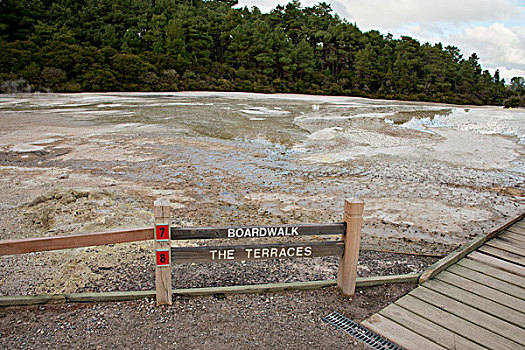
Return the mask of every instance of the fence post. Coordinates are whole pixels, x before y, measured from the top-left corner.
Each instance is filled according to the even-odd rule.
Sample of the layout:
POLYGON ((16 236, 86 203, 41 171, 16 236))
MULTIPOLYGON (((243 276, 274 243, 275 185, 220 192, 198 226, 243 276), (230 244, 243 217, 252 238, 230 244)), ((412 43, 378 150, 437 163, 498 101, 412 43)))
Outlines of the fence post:
POLYGON ((156 301, 157 305, 172 305, 171 267, 171 252, 170 229, 170 200, 165 198, 159 198, 154 203, 155 242, 155 253, 156 267, 155 271, 156 289, 156 301))
POLYGON ((343 219, 346 225, 346 231, 342 238, 345 243, 345 246, 343 254, 340 258, 338 273, 337 284, 344 296, 354 296, 355 292, 356 279, 357 275, 357 266, 359 254, 361 230, 363 221, 364 202, 355 198, 350 199, 346 199, 344 205, 344 212, 343 219))

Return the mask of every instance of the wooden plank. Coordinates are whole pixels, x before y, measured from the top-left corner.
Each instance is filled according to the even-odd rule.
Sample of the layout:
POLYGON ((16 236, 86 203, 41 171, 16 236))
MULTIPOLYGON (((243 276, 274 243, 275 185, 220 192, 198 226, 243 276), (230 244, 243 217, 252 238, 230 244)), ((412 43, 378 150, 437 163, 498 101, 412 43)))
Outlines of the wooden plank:
POLYGON ((346 225, 346 230, 341 238, 344 242, 344 252, 340 255, 337 278, 339 287, 343 295, 348 296, 354 296, 355 292, 355 283, 357 275, 357 268, 359 253, 361 232, 363 221, 364 202, 358 199, 346 199, 344 205, 344 211, 343 218, 346 225))
POLYGON ((468 268, 485 274, 498 279, 521 287, 525 286, 525 278, 508 272, 504 271, 492 266, 483 263, 477 262, 467 258, 461 260, 457 263, 459 266, 463 266, 468 268))
POLYGON ((525 345, 525 329, 513 325, 503 320, 490 315, 449 297, 426 288, 416 288, 408 294, 419 299, 438 308, 484 328, 508 339, 516 342, 521 345, 525 345))
POLYGON ((216 227, 171 227, 171 240, 177 240, 202 239, 231 238, 249 238, 272 237, 298 236, 309 235, 342 235, 345 230, 345 223, 330 223, 326 224, 296 224, 274 225, 254 225, 238 226, 216 227))
POLYGON ((42 304, 59 303, 66 302, 66 299, 64 295, 59 294, 57 295, 35 295, 13 296, 0 296, 0 307, 14 306, 18 306, 35 305, 42 304))
POLYGON ((308 258, 327 256, 341 255, 344 248, 344 243, 340 241, 329 241, 327 242, 269 244, 251 245, 243 245, 204 247, 175 247, 171 249, 172 253, 172 263, 180 264, 194 262, 220 262, 250 260, 277 259, 282 258, 295 258, 299 257, 308 258))
POLYGON ((402 325, 406 328, 426 338, 435 343, 448 349, 470 349, 474 350, 479 349, 485 349, 484 347, 477 344, 430 321, 425 318, 403 308, 396 304, 391 304, 379 312, 380 315, 402 325))
POLYGON ((521 226, 519 226, 515 225, 508 229, 510 232, 524 236, 525 236, 525 227, 521 226))
POLYGON ((449 272, 455 274, 484 285, 495 289, 521 299, 525 299, 525 288, 522 286, 517 286, 500 280, 476 271, 467 268, 456 264, 448 269, 446 270, 449 272))
POLYGON ((358 277, 356 280, 356 287, 368 287, 377 285, 399 283, 417 283, 417 282, 421 274, 405 274, 401 275, 382 276, 362 277, 358 277))
POLYGON ((446 329, 467 339, 481 346, 493 349, 501 349, 514 350, 520 347, 518 343, 504 337, 457 316, 427 303, 408 294, 394 303, 428 320, 441 326, 446 329))
POLYGON ((119 291, 115 292, 91 293, 80 293, 64 294, 65 302, 113 302, 124 301, 137 300, 145 298, 152 298, 156 297, 156 291, 119 291))
POLYGON ((517 226, 513 226, 509 228, 508 227, 508 231, 515 234, 522 236, 525 236, 525 228, 517 226))
POLYGON ((486 246, 481 247, 478 249, 479 251, 490 255, 519 265, 523 267, 525 267, 525 257, 497 248, 485 245, 486 246))
POLYGON ((466 245, 459 248, 448 255, 442 259, 438 261, 426 269, 423 273, 420 279, 419 284, 423 283, 454 264, 458 261, 466 256, 471 252, 482 246, 486 241, 487 239, 485 235, 479 235, 471 241, 466 245))
POLYGON ((510 230, 517 233, 521 234, 525 234, 525 222, 524 224, 522 220, 522 222, 518 223, 515 225, 511 227, 509 227, 509 231, 510 230))
POLYGON ((193 288, 172 290, 174 295, 189 296, 201 296, 223 294, 250 294, 269 293, 280 292, 290 290, 308 290, 322 288, 336 285, 336 280, 327 280, 323 281, 310 281, 304 282, 282 283, 259 284, 253 285, 228 286, 220 287, 193 288))
POLYGON ((525 268, 516 264, 507 261, 479 252, 473 252, 468 255, 470 259, 490 265, 500 269, 520 276, 525 277, 525 268))
MULTIPOLYGON (((121 291, 117 292, 85 293, 62 294, 29 296, 0 296, 0 307, 5 306, 28 305, 64 302, 84 302, 133 300, 150 297, 155 297, 156 291, 121 291)), ((305 290, 336 286, 337 280, 321 280, 317 281, 247 285, 219 287, 176 289, 172 290, 173 295, 190 296, 245 293, 255 293, 276 292, 290 290, 305 290)), ((371 277, 358 277, 356 283, 356 287, 365 287, 388 284, 398 283, 417 282, 419 274, 407 274, 405 275, 379 276, 371 277)))
MULTIPOLYGON (((525 248, 523 248, 518 244, 517 244, 510 242, 506 242, 503 240, 499 238, 495 239, 493 239, 486 243, 486 245, 507 251, 511 253, 525 257, 525 248)), ((525 244, 522 245, 525 247, 525 244)))
POLYGON ((508 322, 516 326, 523 328, 524 326, 524 314, 521 312, 510 308, 478 295, 442 281, 434 280, 429 280, 419 287, 423 288, 427 288, 445 295, 453 299, 508 322))
POLYGON ((428 280, 455 263, 480 247, 488 240, 498 235, 522 220, 525 218, 525 212, 510 220, 492 231, 486 235, 482 234, 476 237, 466 245, 459 248, 432 265, 423 272, 419 282, 421 284, 428 280))
MULTIPOLYGON (((156 288, 156 305, 172 305, 172 278, 171 263, 169 260, 170 255, 171 243, 169 239, 165 240, 160 240, 156 239, 154 243, 156 254, 168 252, 167 265, 159 266, 159 261, 156 262, 155 274, 156 288)), ((154 202, 154 220, 156 226, 163 226, 168 225, 169 229, 170 219, 170 200, 165 198, 160 198, 154 202)))
POLYGON ((516 234, 510 231, 505 231, 505 232, 501 234, 501 235, 497 237, 500 238, 506 241, 511 241, 521 245, 521 244, 525 243, 525 235, 522 235, 516 234))
POLYGON ((494 289, 459 276, 445 271, 442 272, 442 273, 435 277, 437 279, 473 293, 499 303, 506 306, 519 311, 525 310, 525 301, 494 289))
POLYGON ((153 239, 153 227, 141 228, 92 233, 73 234, 65 236, 59 236, 41 237, 10 240, 4 240, 0 241, 0 256, 55 250, 85 247, 109 244, 123 243, 147 240, 153 239))
POLYGON ((408 350, 419 350, 423 349, 434 350, 440 350, 445 348, 427 339, 420 335, 389 319, 378 314, 375 314, 360 324, 375 332, 385 337, 396 344, 408 350))
POLYGON ((521 224, 523 219, 525 218, 525 212, 522 213, 516 217, 508 221, 502 225, 488 233, 487 236, 488 239, 495 237, 510 227, 514 225, 521 224))

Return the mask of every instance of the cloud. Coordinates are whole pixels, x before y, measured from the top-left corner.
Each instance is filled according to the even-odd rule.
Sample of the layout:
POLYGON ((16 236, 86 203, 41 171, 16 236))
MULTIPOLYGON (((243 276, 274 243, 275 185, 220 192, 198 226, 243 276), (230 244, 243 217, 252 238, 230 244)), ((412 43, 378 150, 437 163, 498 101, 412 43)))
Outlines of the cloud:
POLYGON ((517 27, 509 28, 501 23, 495 23, 489 26, 478 26, 465 29, 462 33, 451 35, 450 40, 455 43, 465 51, 471 52, 475 52, 482 58, 482 62, 487 65, 493 67, 497 65, 521 69, 525 69, 525 27, 517 27))
POLYGON ((283 5, 289 2, 287 1, 263 0, 239 0, 238 5, 234 6, 237 8, 241 8, 246 6, 250 8, 254 6, 258 7, 263 13, 268 13, 278 5, 279 3, 283 5))
POLYGON ((500 72, 500 78, 505 79, 506 84, 507 83, 511 83, 510 82, 513 77, 519 77, 517 76, 525 77, 525 70, 519 69, 515 69, 513 68, 509 69, 503 66, 500 67, 496 67, 488 69, 493 76, 497 68, 500 72))
MULTIPOLYGON (((460 30, 471 23, 520 21, 523 19, 525 8, 516 0, 391 0, 304 0, 300 2, 303 7, 312 6, 322 1, 330 3, 335 13, 351 22, 356 22, 360 29, 365 30, 375 29, 384 32, 399 33, 401 29, 411 25, 416 24, 429 31, 440 31, 447 32, 460 30)), ((279 4, 285 5, 292 0, 239 0, 237 7, 256 6, 263 12, 267 13, 279 4)))
POLYGON ((359 0, 341 0, 350 15, 349 21, 356 21, 359 27, 368 30, 382 28, 389 30, 393 30, 411 23, 419 23, 429 25, 442 23, 455 24, 462 24, 469 22, 500 21, 517 18, 522 14, 517 10, 518 2, 511 0, 442 0, 438 1, 432 0, 369 0, 365 1, 359 0))
POLYGON ((447 33, 442 30, 429 28, 419 25, 413 25, 404 27, 399 33, 393 33, 397 35, 402 33, 418 39, 421 43, 428 42, 433 43, 440 42, 445 45, 453 45, 459 47, 464 57, 467 58, 474 52, 480 57, 480 62, 483 69, 488 69, 492 74, 496 69, 500 69, 500 74, 508 82, 513 76, 525 76, 525 27, 509 27, 502 23, 494 23, 486 26, 480 26, 467 27, 456 33, 447 33))
POLYGON ((342 2, 335 0, 330 0, 331 6, 335 13, 339 15, 341 18, 345 18, 347 19, 351 17, 350 14, 347 9, 344 2, 342 2))

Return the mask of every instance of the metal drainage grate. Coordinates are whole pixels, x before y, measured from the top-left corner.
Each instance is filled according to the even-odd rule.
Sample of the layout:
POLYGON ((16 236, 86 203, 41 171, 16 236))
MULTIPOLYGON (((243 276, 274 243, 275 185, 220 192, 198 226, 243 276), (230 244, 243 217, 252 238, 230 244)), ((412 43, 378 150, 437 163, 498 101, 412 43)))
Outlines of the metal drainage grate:
POLYGON ((336 327, 341 329, 353 337, 361 341, 375 349, 382 350, 404 350, 404 349, 368 329, 360 324, 355 322, 336 312, 334 312, 329 315, 322 318, 323 321, 333 325, 336 327))

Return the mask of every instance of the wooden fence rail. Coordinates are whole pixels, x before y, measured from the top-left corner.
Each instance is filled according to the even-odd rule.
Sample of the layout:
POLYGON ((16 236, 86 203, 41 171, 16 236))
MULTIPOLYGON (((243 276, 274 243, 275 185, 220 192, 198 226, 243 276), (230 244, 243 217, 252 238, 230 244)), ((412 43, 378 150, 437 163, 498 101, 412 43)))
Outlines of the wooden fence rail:
POLYGON ((157 305, 172 304, 171 263, 206 262, 292 258, 309 258, 325 256, 340 256, 337 284, 343 295, 353 296, 355 292, 356 279, 364 203, 357 199, 345 200, 343 222, 324 224, 297 224, 188 228, 170 227, 170 201, 162 198, 154 202, 154 212, 155 226, 151 227, 104 232, 75 234, 60 236, 42 237, 0 241, 0 256, 75 248, 150 240, 154 239, 156 268, 156 289, 157 305), (281 238, 306 235, 341 235, 341 241, 282 243, 220 246, 186 247, 171 247, 171 240, 206 239, 224 238, 228 239, 257 238, 281 238))
POLYGON ((41 237, 10 240, 4 240, 0 241, 0 256, 47 251, 85 247, 110 244, 123 243, 148 240, 154 239, 154 232, 153 227, 142 228, 112 231, 93 233, 73 234, 65 236, 59 236, 41 237))

